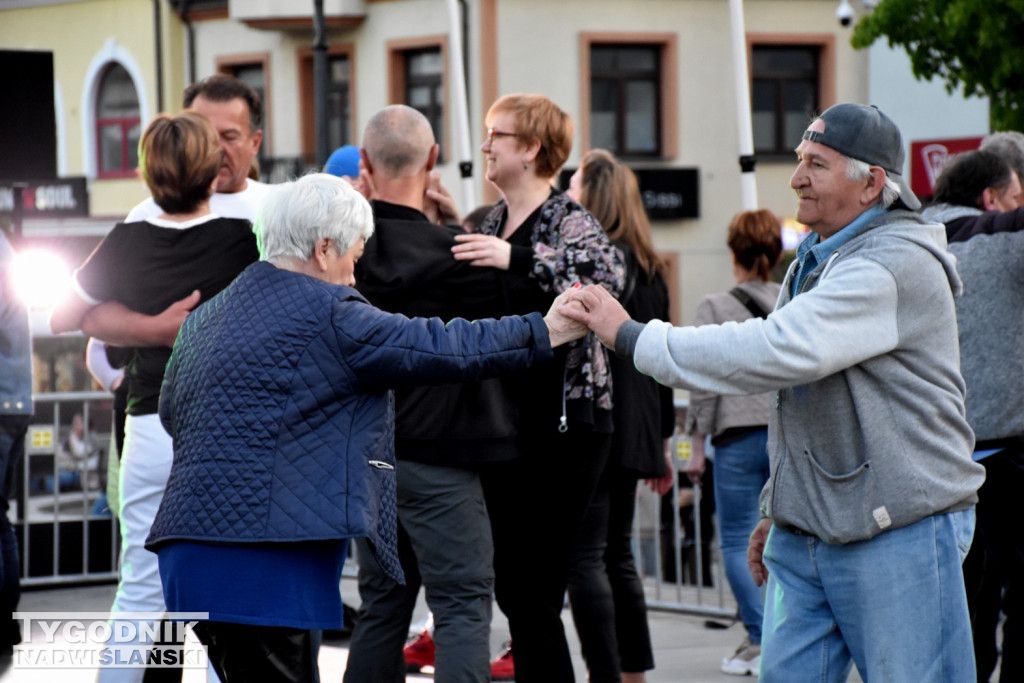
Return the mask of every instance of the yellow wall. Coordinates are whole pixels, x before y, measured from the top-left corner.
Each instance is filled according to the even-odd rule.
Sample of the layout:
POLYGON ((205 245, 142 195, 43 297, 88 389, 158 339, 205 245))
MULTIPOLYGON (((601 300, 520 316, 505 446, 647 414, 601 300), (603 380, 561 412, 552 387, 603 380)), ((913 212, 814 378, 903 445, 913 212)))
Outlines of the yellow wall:
MULTIPOLYGON (((5 49, 51 51, 54 57, 54 74, 57 92, 58 146, 62 150, 64 174, 70 176, 86 175, 88 170, 83 110, 83 95, 90 86, 90 67, 98 56, 116 46, 120 54, 129 55, 142 78, 140 100, 146 108, 142 113, 143 124, 157 112, 153 2, 140 0, 91 0, 0 11, 0 43, 5 49)), ((184 83, 183 30, 175 15, 167 7, 168 3, 161 3, 163 30, 164 109, 179 110, 181 93, 184 83)), ((90 209, 93 216, 122 216, 148 193, 143 185, 136 179, 103 180, 92 178, 90 182, 90 209)), ((4 99, 10 103, 12 95, 4 93, 4 99)))

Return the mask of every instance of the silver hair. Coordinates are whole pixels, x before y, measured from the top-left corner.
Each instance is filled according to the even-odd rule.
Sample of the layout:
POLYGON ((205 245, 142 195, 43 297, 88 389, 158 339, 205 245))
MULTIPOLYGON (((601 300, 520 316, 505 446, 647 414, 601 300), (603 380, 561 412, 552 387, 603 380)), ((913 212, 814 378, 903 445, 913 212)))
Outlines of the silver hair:
POLYGON ((259 209, 254 227, 261 259, 265 261, 282 258, 310 259, 318 239, 328 238, 333 241, 340 255, 346 253, 360 238, 368 239, 373 231, 372 209, 366 199, 347 182, 331 174, 315 173, 274 187, 259 209))
MULTIPOLYGON (((870 165, 863 161, 856 159, 843 156, 847 163, 846 178, 853 181, 864 180, 870 176, 870 165)), ((881 192, 878 204, 883 208, 887 208, 893 204, 900 196, 900 185, 886 174, 886 180, 881 192)))
POLYGON ((1004 158, 1018 176, 1024 181, 1024 134, 1016 131, 1001 131, 985 136, 980 145, 980 149, 993 152, 1004 158))

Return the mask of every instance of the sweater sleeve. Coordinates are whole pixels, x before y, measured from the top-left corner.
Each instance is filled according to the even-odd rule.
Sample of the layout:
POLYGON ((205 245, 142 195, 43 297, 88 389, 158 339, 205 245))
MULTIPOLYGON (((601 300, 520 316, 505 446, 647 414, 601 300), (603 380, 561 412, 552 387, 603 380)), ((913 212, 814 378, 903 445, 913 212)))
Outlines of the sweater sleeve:
POLYGON ((642 330, 636 345, 634 361, 639 370, 670 386, 721 394, 753 394, 815 381, 894 349, 900 340, 897 322, 897 287, 892 272, 875 262, 859 259, 854 263, 839 262, 832 271, 816 288, 799 296, 764 319, 752 318, 740 323, 677 328, 661 321, 652 321, 642 330))
MULTIPOLYGON (((715 431, 718 395, 697 390, 693 390, 690 394, 690 399, 684 427, 685 433, 692 434, 696 432, 706 435, 713 435, 715 431)), ((705 297, 698 303, 694 323, 695 327, 712 324, 717 324, 721 322, 716 315, 711 297, 705 297)))

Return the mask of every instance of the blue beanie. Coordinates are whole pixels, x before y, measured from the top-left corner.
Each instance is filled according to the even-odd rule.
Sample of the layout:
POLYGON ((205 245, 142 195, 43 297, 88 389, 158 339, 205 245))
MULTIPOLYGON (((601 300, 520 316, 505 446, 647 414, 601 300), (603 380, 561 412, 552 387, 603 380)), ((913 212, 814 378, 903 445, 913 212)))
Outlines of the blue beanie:
POLYGON ((330 156, 324 168, 324 172, 330 174, 340 177, 343 176, 358 177, 360 156, 359 149, 352 145, 345 145, 334 151, 330 156))

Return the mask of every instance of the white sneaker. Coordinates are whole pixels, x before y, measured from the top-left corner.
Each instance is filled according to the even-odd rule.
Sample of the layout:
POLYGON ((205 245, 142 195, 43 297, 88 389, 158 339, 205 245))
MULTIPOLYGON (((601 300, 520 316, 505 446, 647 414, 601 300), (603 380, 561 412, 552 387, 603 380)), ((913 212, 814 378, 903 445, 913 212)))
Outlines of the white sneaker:
POLYGON ((760 658, 760 646, 750 643, 749 639, 745 639, 732 656, 733 657, 723 659, 720 670, 724 673, 734 675, 758 675, 760 658))

